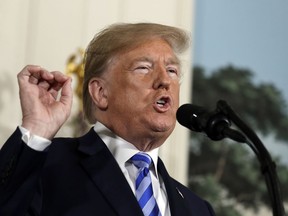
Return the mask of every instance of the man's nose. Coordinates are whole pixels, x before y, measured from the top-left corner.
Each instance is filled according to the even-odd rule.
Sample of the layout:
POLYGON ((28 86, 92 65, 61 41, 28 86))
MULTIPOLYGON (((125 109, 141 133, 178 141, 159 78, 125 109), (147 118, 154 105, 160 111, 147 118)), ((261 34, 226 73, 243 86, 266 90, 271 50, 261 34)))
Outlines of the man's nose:
POLYGON ((154 79, 153 88, 156 89, 162 88, 169 89, 171 82, 171 78, 168 73, 166 68, 163 66, 157 66, 159 67, 155 68, 154 75, 154 79))

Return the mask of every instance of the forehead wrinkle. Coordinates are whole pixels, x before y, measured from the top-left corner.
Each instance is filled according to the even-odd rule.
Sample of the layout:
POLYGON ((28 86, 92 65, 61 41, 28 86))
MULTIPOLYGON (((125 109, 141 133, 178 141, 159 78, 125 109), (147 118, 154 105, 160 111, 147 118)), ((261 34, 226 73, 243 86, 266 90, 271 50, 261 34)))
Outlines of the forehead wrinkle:
POLYGON ((141 61, 145 62, 148 62, 153 63, 153 59, 150 57, 146 56, 143 56, 133 59, 133 62, 143 62, 141 61))
POLYGON ((167 65, 172 65, 170 64, 180 66, 180 61, 178 57, 174 56, 175 57, 171 57, 166 60, 165 61, 166 66, 167 65))

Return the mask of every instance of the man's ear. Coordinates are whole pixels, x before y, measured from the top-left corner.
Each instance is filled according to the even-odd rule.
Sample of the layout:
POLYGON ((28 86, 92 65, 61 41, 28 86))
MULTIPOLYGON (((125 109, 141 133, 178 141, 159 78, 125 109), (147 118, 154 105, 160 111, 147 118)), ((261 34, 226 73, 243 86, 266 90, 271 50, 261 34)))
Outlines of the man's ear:
POLYGON ((94 103, 99 109, 104 110, 108 107, 108 104, 107 91, 104 84, 104 80, 100 78, 95 78, 97 77, 93 78, 92 78, 89 83, 89 92, 92 99, 94 103))

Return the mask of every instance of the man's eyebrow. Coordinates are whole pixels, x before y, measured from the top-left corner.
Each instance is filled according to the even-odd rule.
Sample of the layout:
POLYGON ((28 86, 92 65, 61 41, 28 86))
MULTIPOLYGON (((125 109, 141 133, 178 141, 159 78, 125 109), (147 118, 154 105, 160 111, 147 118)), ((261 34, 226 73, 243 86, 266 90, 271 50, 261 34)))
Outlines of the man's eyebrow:
POLYGON ((168 65, 169 64, 178 65, 179 67, 180 63, 180 60, 176 57, 172 57, 168 59, 164 62, 168 65))
POLYGON ((137 63, 142 62, 148 62, 152 64, 153 64, 153 60, 151 58, 144 56, 140 57, 135 58, 128 62, 126 62, 126 67, 129 68, 134 67, 137 63))
MULTIPOLYGON (((142 56, 144 57, 141 57, 133 59, 132 64, 136 62, 149 62, 153 63, 155 61, 151 58, 146 56, 142 56)), ((174 57, 175 56, 171 57, 166 60, 165 59, 165 64, 167 65, 171 64, 176 65, 180 65, 180 61, 176 56, 174 57)))

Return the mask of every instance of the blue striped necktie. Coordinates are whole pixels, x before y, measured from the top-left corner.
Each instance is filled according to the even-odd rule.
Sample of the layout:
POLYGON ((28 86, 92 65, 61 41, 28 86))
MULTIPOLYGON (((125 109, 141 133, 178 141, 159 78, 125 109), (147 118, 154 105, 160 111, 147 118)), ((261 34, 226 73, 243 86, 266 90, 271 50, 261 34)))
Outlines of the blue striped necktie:
POLYGON ((153 195, 152 183, 150 174, 149 169, 150 163, 151 165, 152 160, 149 155, 141 152, 136 154, 131 158, 132 163, 138 168, 138 174, 136 180, 136 197, 141 208, 145 216, 161 216, 156 200, 153 195))

